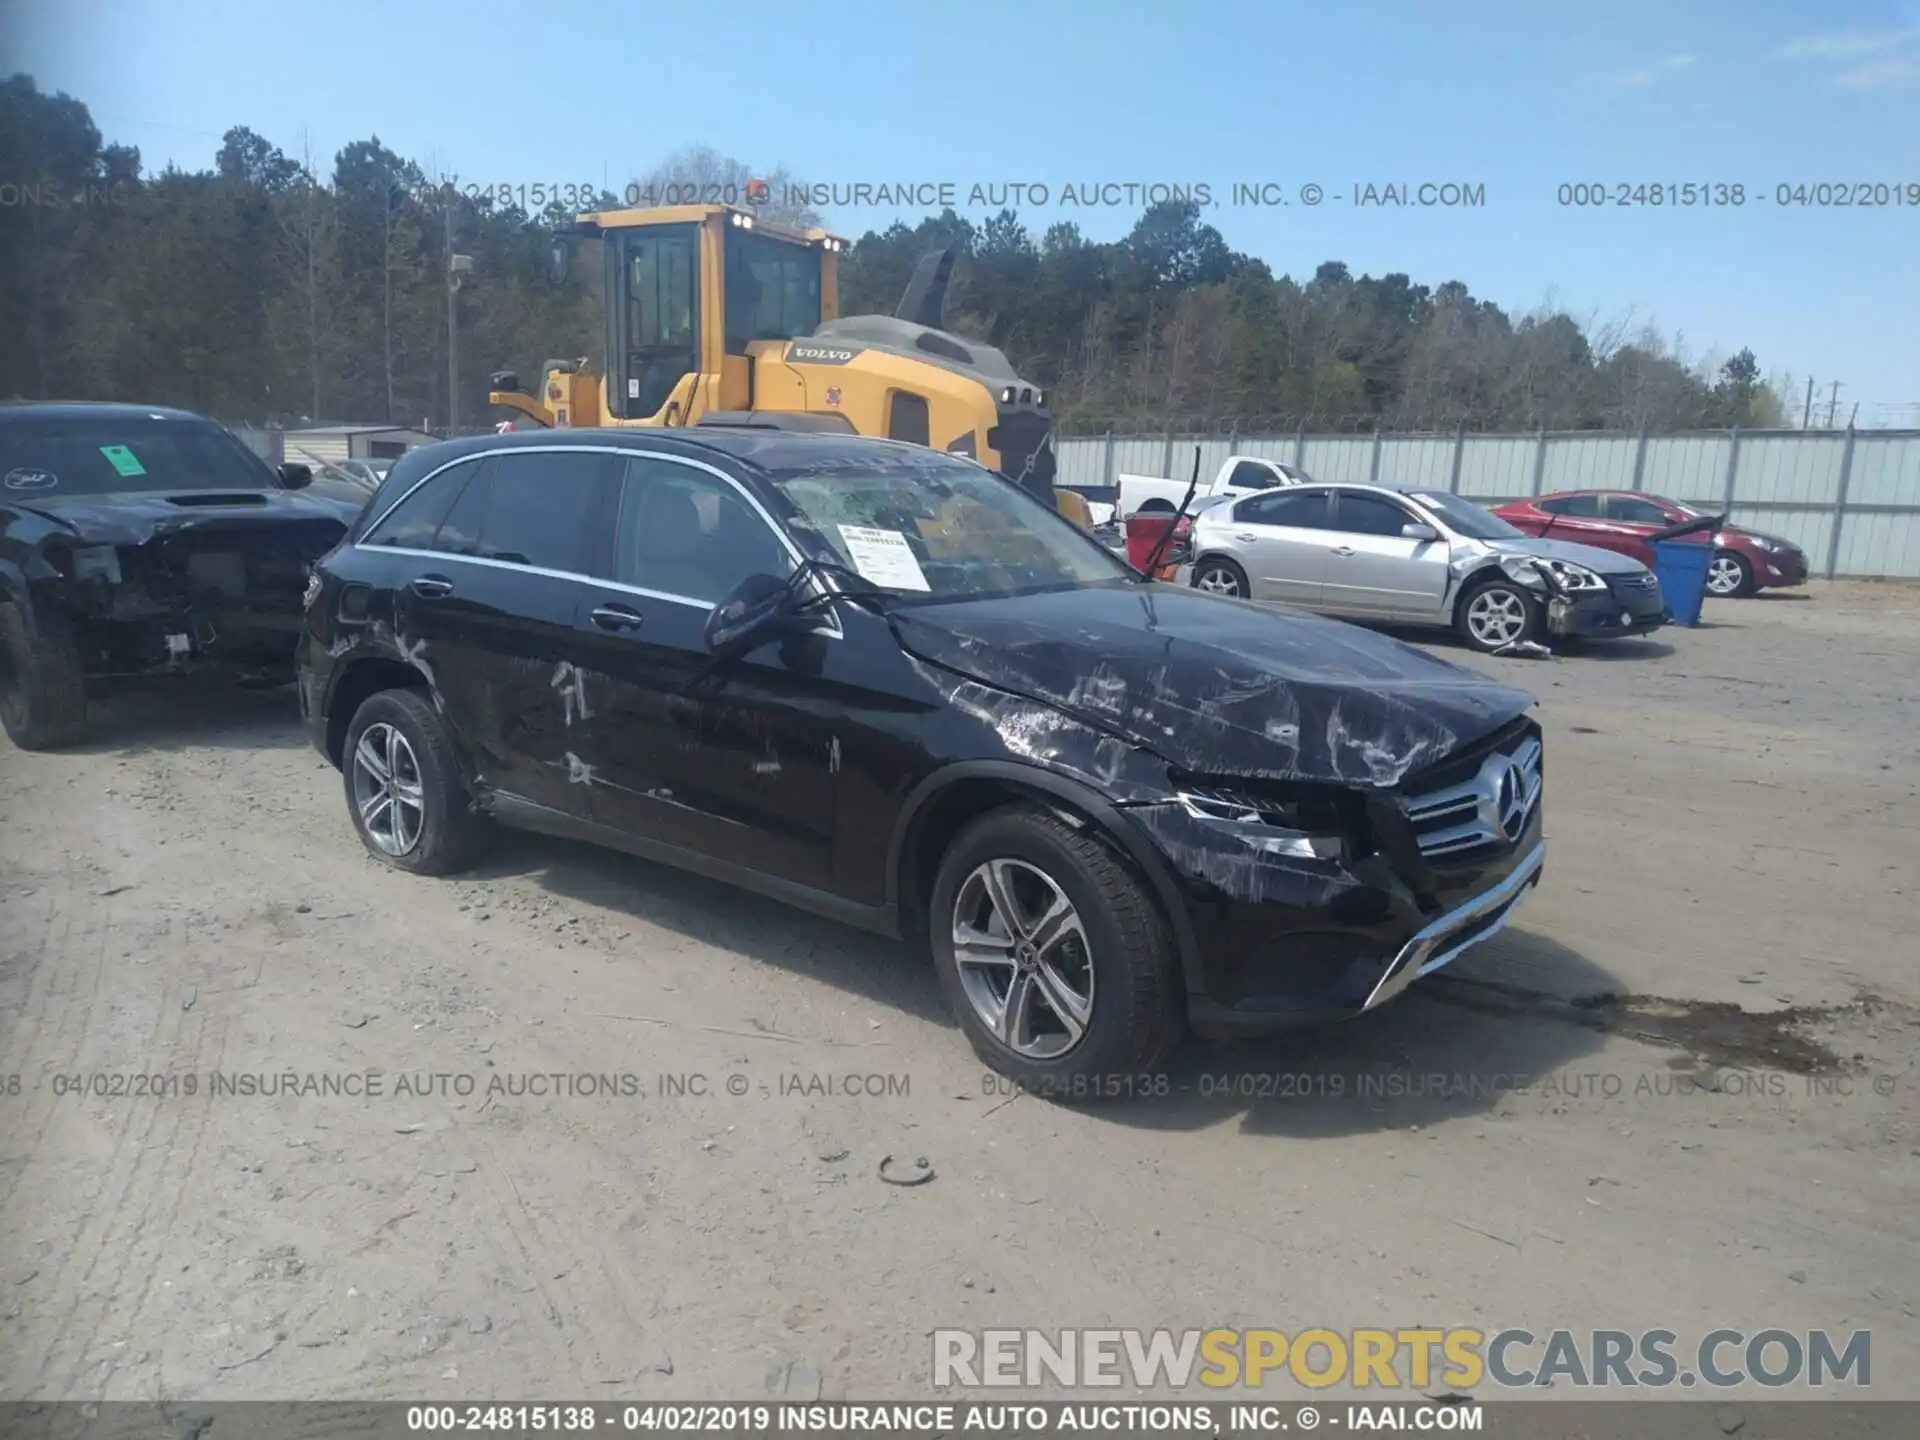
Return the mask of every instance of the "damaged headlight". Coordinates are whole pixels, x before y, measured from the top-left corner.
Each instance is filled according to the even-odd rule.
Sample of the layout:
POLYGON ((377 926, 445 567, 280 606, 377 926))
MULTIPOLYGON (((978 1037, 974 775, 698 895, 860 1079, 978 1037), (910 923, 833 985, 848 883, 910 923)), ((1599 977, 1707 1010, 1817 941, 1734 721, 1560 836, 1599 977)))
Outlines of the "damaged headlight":
POLYGON ((1587 591, 1604 591, 1608 588, 1604 579, 1597 573, 1583 566, 1562 560, 1534 558, 1531 563, 1545 578, 1550 587, 1562 593, 1571 593, 1587 591))
POLYGON ((323 582, 319 572, 310 569, 303 594, 302 605, 303 610, 310 609, 319 596, 323 587, 323 582))
POLYGON ((1252 848, 1266 853, 1316 859, 1338 860, 1345 854, 1345 840, 1339 832, 1338 807, 1327 801, 1305 798, 1285 799, 1225 789, 1189 787, 1177 791, 1176 799, 1190 817, 1218 825, 1252 848))

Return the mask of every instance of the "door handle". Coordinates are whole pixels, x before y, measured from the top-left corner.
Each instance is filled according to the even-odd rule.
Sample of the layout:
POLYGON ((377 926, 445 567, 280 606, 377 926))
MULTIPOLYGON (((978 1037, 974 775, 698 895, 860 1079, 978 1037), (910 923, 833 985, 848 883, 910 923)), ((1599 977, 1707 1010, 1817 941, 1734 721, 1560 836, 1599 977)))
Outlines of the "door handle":
POLYGON ((1233 532, 1232 538, 1239 542, 1248 543, 1256 543, 1259 537, 1255 534, 1243 532, 1233 532))
POLYGON ((439 575, 423 575, 412 580, 409 587, 415 594, 425 598, 438 598, 449 594, 454 588, 451 581, 439 575))
POLYGON ((1345 557, 1351 557, 1355 552, 1352 547, 1344 546, 1333 547, 1331 553, 1336 556, 1345 557))
POLYGON ((638 630, 644 624, 642 615, 630 607, 618 604, 605 604, 592 609, 590 618, 597 627, 610 631, 638 630))

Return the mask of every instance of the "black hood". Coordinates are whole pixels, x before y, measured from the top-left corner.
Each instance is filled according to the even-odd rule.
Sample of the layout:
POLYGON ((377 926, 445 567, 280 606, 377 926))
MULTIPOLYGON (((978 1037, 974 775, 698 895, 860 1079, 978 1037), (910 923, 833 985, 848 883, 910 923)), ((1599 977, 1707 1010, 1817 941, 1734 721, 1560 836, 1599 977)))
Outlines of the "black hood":
POLYGON ((273 489, 227 491, 182 490, 34 498, 30 503, 12 499, 8 507, 38 517, 73 533, 80 540, 98 544, 139 545, 166 534, 207 525, 226 527, 255 523, 275 525, 304 522, 329 522, 345 529, 358 516, 360 505, 334 497, 273 489))
POLYGON ((1118 585, 1001 599, 902 607, 895 612, 903 642, 920 658, 999 689, 1037 699, 1153 752, 1183 771, 1202 776, 1260 776, 1386 787, 1508 723, 1533 705, 1532 695, 1358 626, 1294 611, 1276 610, 1167 585, 1118 585))

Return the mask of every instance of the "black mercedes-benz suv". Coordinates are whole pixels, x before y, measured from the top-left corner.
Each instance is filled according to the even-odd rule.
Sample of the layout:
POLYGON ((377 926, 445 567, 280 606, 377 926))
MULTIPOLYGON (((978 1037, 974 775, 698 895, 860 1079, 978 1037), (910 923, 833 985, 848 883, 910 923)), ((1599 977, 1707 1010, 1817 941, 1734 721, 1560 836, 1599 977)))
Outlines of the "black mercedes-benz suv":
POLYGON ((1529 695, 1362 628, 1150 582, 1047 506, 975 463, 904 443, 764 429, 547 431, 451 442, 406 455, 309 586, 300 694, 313 741, 342 772, 349 815, 370 852, 397 867, 433 875, 470 865, 494 822, 586 838, 757 889, 855 924, 928 943, 954 1012, 987 1063, 1036 1089, 1085 1094, 1154 1066, 1181 1033, 1244 1034, 1367 1011, 1499 928, 1541 872, 1541 743, 1529 695))

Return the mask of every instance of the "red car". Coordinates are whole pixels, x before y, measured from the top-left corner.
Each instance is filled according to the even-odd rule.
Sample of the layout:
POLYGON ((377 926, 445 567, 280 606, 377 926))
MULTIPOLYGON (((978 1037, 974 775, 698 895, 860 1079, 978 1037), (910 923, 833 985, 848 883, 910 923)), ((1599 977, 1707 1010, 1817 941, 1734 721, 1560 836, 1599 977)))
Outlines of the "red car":
MULTIPOLYGON (((1616 551, 1630 556, 1651 568, 1654 559, 1650 538, 1661 531, 1713 513, 1652 494, 1617 491, 1568 491, 1515 501, 1493 511, 1529 535, 1547 536, 1616 551)), ((1789 540, 1727 524, 1712 535, 1715 553, 1708 572, 1707 593, 1721 597, 1745 597, 1762 589, 1796 586, 1807 581, 1809 570, 1806 554, 1789 540)))

